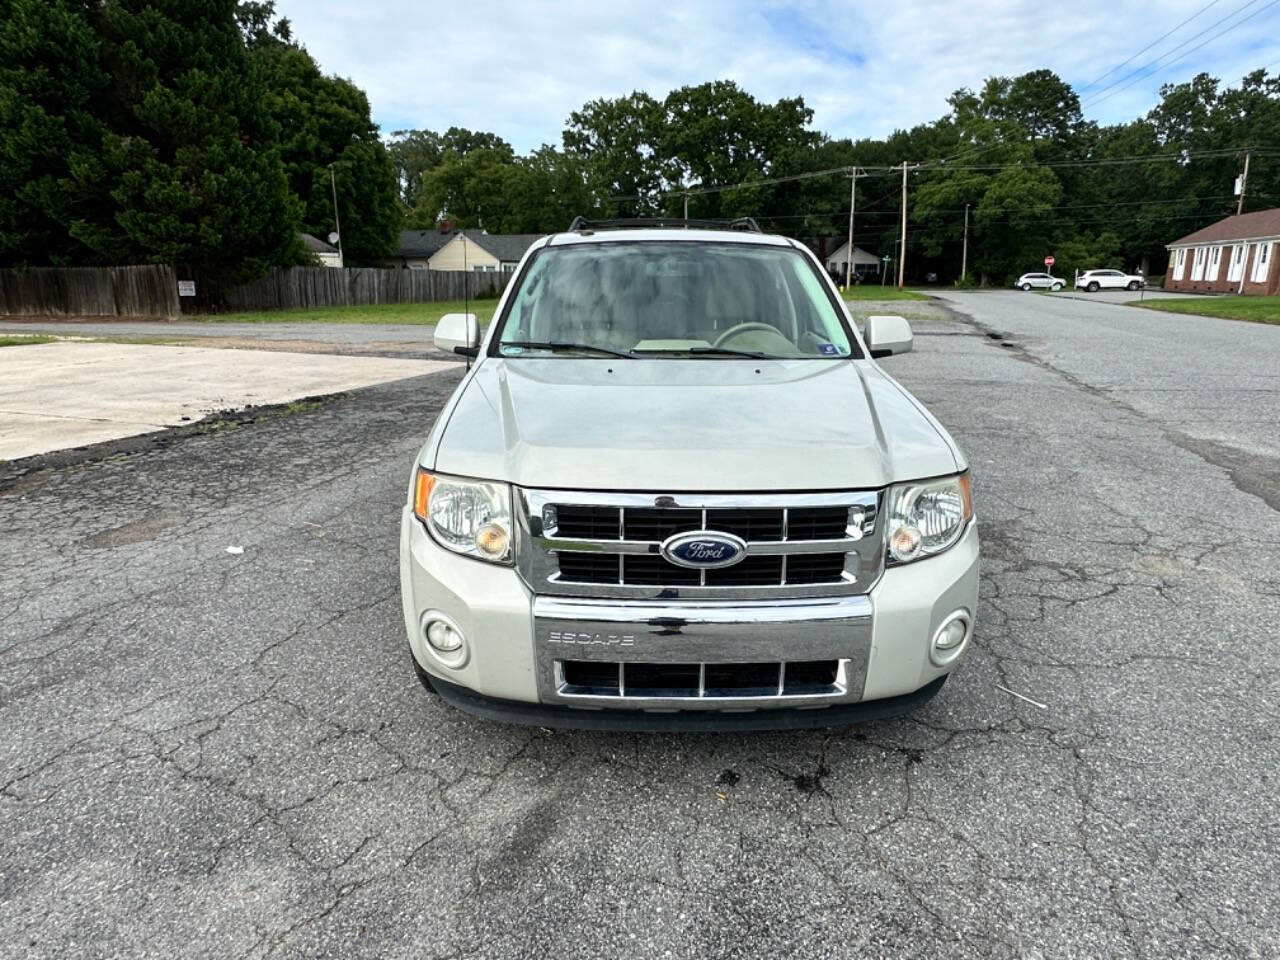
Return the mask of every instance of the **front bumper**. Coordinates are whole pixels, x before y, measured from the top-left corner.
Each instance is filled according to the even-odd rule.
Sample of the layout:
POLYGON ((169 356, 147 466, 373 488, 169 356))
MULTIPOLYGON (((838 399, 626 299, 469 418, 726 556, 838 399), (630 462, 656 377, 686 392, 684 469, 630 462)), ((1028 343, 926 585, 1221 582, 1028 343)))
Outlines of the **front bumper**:
POLYGON ((886 571, 868 595, 764 602, 596 600, 536 597, 515 570, 454 555, 435 543, 405 507, 400 543, 402 601, 408 638, 415 659, 447 699, 466 710, 523 722, 538 713, 547 725, 610 726, 601 713, 650 717, 650 725, 615 724, 624 729, 666 729, 657 716, 676 716, 675 725, 699 729, 819 726, 847 723, 874 711, 850 709, 875 701, 896 701, 899 713, 927 700, 962 656, 940 667, 930 661, 930 641, 943 620, 960 608, 976 616, 978 584, 978 534, 973 523, 955 546, 938 556, 886 571), (835 683, 821 690, 788 694, 781 679, 776 696, 722 697, 699 690, 697 696, 595 696, 567 687, 557 665, 565 661, 713 664, 829 660, 840 663, 835 683), (447 665, 426 645, 421 624, 431 610, 451 618, 468 640, 466 656, 458 665, 447 665), (740 718, 748 713, 758 718, 750 723, 740 718))

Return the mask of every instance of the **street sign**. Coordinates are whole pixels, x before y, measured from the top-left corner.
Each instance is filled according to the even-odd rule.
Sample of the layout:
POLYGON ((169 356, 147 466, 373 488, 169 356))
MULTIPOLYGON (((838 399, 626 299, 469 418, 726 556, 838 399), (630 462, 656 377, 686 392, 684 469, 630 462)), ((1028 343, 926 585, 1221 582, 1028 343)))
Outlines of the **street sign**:
POLYGON ((184 280, 178 280, 178 293, 180 297, 194 297, 196 294, 196 285, 194 281, 184 280))
POLYGON ((1044 262, 1046 267, 1052 267, 1055 262, 1055 258, 1051 255, 1045 257, 1044 262))

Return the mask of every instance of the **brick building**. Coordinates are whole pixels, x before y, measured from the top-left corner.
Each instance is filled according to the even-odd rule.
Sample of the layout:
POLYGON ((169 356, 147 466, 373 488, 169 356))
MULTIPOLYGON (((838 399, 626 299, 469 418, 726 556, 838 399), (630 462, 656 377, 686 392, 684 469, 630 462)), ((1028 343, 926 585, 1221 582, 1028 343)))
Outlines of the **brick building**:
POLYGON ((1188 292, 1275 295, 1280 293, 1280 208, 1228 217, 1169 244, 1170 259, 1164 289, 1188 292))

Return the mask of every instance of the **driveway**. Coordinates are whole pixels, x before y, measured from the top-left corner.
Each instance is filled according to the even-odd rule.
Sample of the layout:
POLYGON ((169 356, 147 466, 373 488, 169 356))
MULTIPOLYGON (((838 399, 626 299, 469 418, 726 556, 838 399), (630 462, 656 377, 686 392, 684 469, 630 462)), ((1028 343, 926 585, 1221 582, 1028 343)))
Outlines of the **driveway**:
MULTIPOLYGON (((399 324, 289 323, 243 323, 203 321, 122 321, 44 321, 0 322, 0 335, 27 335, 45 333, 65 337, 181 342, 196 341, 200 346, 282 350, 292 352, 316 352, 397 355, 427 355, 435 352, 432 343, 433 325, 399 324)), ((488 316, 481 310, 477 313, 483 319, 488 316)))
POLYGON ((0 706, 5 772, 0 797, 0 955, 31 957, 1079 957, 1272 957, 1280 953, 1276 718, 1280 711, 1280 515, 1236 464, 1261 470, 1275 446, 1280 330, 1014 294, 955 295, 955 313, 922 323, 916 352, 884 362, 955 434, 971 458, 985 554, 977 646, 940 695, 916 716, 833 731, 721 736, 615 735, 506 727, 458 714, 422 692, 409 667, 396 578, 396 525, 413 455, 461 369, 374 386, 297 416, 185 439, 144 454, 30 475, 0 494, 0 706))
POLYGON ((340 357, 274 352, 108 343, 58 342, 9 347, 0 350, 0 462, 141 434, 201 418, 215 411, 281 403, 319 394, 329 394, 455 366, 449 361, 340 357))

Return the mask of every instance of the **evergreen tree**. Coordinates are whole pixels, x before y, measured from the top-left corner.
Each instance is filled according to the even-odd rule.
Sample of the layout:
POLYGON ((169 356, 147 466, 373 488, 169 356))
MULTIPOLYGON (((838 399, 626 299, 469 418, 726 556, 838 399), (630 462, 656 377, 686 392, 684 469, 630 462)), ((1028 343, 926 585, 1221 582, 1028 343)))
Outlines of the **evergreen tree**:
POLYGON ((99 65, 101 44, 88 19, 86 0, 0 0, 0 265, 72 264, 90 262, 96 253, 72 236, 72 226, 82 222, 104 222, 111 217, 114 205, 107 192, 102 154, 107 76, 99 65))
POLYGON ((104 64, 111 77, 104 153, 118 210, 110 222, 87 223, 73 228, 74 235, 101 254, 135 262, 146 260, 198 266, 213 278, 235 282, 259 276, 273 265, 298 261, 303 256, 298 236, 300 203, 291 195, 277 144, 280 130, 267 109, 263 76, 249 56, 236 21, 236 0, 108 0, 90 14, 103 43, 104 64))
POLYGON ((396 174, 386 147, 379 138, 366 95, 347 79, 324 75, 306 50, 292 42, 287 21, 279 21, 272 30, 265 26, 274 11, 271 3, 242 5, 242 21, 251 56, 266 80, 266 108, 280 130, 280 151, 291 191, 303 204, 302 229, 322 239, 341 225, 341 245, 347 265, 378 264, 393 252, 402 214, 397 205, 396 174), (332 163, 339 207, 335 218, 329 167, 332 163))

